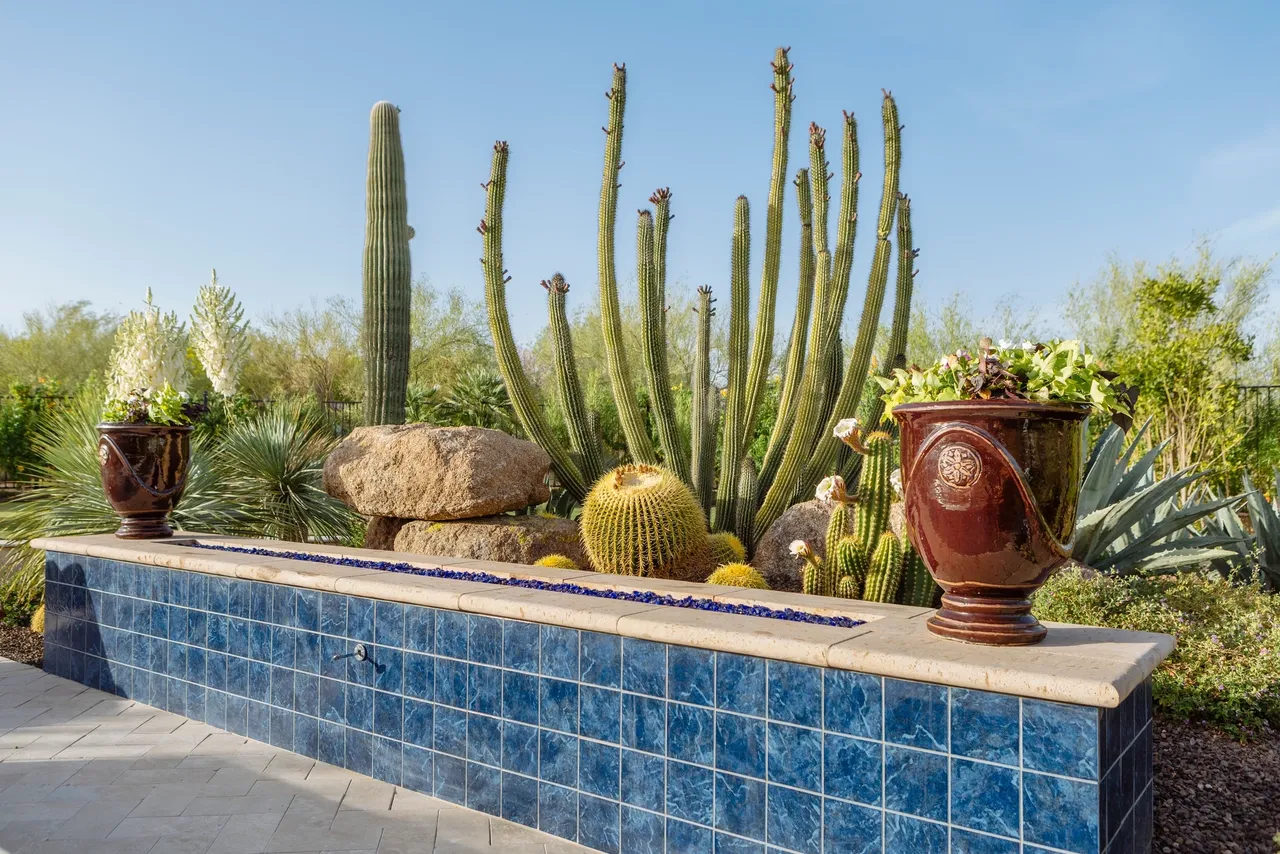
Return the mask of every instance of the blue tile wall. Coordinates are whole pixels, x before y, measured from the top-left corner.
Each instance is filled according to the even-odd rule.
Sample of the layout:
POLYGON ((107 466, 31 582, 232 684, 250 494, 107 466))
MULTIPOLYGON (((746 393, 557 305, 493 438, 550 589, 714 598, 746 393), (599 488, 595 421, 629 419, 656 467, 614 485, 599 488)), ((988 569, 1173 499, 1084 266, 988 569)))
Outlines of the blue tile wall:
POLYGON ((567 629, 51 552, 47 564, 45 666, 50 672, 349 769, 534 827, 603 851, 645 854, 868 854, 882 852, 1144 854, 1150 850, 1152 806, 1151 683, 1140 686, 1116 709, 1103 710, 826 669, 567 629), (369 653, 362 662, 352 654, 358 643, 369 653))

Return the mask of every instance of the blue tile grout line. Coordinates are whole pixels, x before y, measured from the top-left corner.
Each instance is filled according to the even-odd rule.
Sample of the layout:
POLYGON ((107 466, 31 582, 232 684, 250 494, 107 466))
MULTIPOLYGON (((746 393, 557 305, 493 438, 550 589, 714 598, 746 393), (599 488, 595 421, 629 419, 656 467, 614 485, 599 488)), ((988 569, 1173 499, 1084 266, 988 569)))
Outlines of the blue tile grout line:
POLYGON ((1116 710, 1001 695, 516 620, 117 561, 50 555, 46 668, 52 672, 368 775, 609 851, 686 854, 716 849, 831 854, 864 837, 876 852, 937 843, 954 852, 1010 846, 1070 854, 1117 851, 1115 839, 1147 838, 1150 830, 1149 681, 1116 710), (1004 790, 997 813, 975 813, 976 798, 1004 790), (330 653, 347 654, 363 642, 371 659, 333 664, 330 653), (1118 784, 1114 755, 1133 780, 1127 797, 1118 784))
POLYGON ((189 542, 174 545, 191 548, 239 553, 370 569, 437 578, 466 581, 635 602, 660 606, 709 611, 852 629, 866 622, 843 616, 828 616, 792 609, 776 609, 761 605, 745 605, 718 602, 710 598, 690 596, 682 597, 645 591, 625 591, 601 590, 565 582, 550 582, 501 576, 489 572, 420 567, 405 563, 334 557, 309 553, 189 542))

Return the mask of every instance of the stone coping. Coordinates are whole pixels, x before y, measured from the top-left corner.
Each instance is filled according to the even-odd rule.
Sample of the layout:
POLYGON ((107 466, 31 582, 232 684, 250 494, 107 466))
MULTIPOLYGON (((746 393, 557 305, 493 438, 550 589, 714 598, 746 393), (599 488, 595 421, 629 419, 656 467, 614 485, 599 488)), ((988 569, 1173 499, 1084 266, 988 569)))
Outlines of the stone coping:
POLYGON ((925 623, 931 609, 694 583, 325 545, 308 545, 261 539, 182 533, 173 540, 129 541, 110 534, 36 539, 32 547, 53 551, 514 619, 957 687, 1099 707, 1117 707, 1174 648, 1170 635, 1050 623, 1047 640, 1033 647, 986 647, 947 640, 928 633, 925 623), (306 552, 319 555, 404 563, 425 568, 440 568, 620 590, 648 590, 680 596, 697 595, 728 603, 754 604, 850 617, 864 622, 852 629, 511 587, 184 546, 183 539, 214 545, 306 552))

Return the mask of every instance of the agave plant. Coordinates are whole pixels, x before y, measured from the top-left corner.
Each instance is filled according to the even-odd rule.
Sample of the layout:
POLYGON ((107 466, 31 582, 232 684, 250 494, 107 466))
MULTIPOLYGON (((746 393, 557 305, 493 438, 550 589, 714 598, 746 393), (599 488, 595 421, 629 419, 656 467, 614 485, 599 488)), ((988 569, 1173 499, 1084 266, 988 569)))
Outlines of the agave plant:
POLYGON ((1246 506, 1253 531, 1252 537, 1247 540, 1252 547, 1250 555, 1251 563, 1264 584, 1273 592, 1280 591, 1280 469, 1275 474, 1275 498, 1269 502, 1265 495, 1253 486, 1247 474, 1243 477, 1246 494, 1246 506))
POLYGON ((1149 421, 1128 441, 1119 426, 1109 425, 1088 453, 1078 505, 1072 559, 1086 566, 1115 575, 1167 573, 1233 558, 1238 554, 1230 548, 1240 542, 1230 533, 1213 529, 1207 522, 1214 514, 1238 504, 1241 496, 1202 499, 1191 496, 1191 488, 1210 473, 1184 469, 1157 480, 1153 466, 1169 443, 1159 443, 1134 460, 1149 421))

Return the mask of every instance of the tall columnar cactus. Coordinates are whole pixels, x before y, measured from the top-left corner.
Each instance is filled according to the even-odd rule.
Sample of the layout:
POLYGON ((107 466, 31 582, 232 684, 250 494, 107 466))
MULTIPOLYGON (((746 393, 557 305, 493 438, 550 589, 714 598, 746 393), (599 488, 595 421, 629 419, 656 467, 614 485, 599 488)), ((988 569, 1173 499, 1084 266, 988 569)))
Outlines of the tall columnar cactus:
POLYGON ((920 607, 933 607, 935 596, 939 589, 929 572, 922 558, 909 543, 904 543, 902 604, 920 607))
POLYGON ((627 464, 608 473, 594 486, 584 502, 580 523, 581 539, 594 568, 600 572, 663 578, 697 577, 700 570, 710 570, 705 517, 688 487, 665 468, 643 464, 627 464))
POLYGON ((370 118, 371 132, 368 158, 365 243, 363 257, 363 317, 366 349, 365 424, 403 424, 410 354, 410 315, 411 271, 409 243, 413 231, 408 225, 404 159, 399 126, 399 108, 384 100, 374 105, 370 118))
POLYGON ((593 482, 603 474, 604 466, 599 438, 593 425, 579 378, 565 302, 570 287, 561 274, 556 272, 550 280, 541 283, 548 293, 548 313, 552 344, 556 352, 556 383, 571 445, 584 479, 593 482))
POLYGON ((890 475, 897 466, 898 451, 895 441, 888 433, 877 431, 868 435, 864 441, 865 451, 861 475, 858 485, 858 503, 855 512, 854 528, 856 536, 864 543, 874 543, 888 527, 890 505, 893 500, 893 489, 890 482, 890 475))
POLYGON ((869 557, 868 550, 856 536, 847 536, 840 539, 833 548, 828 548, 830 559, 835 565, 834 575, 840 579, 837 589, 833 594, 845 598, 859 598, 869 570, 869 557), (851 587, 844 582, 851 582, 851 587))
POLYGON ((735 502, 735 517, 734 526, 736 534, 740 541, 750 542, 755 509, 758 503, 758 478, 756 466, 751 457, 744 456, 741 462, 735 502))
POLYGON ((749 257, 750 241, 749 204, 746 196, 738 196, 735 207, 731 259, 729 336, 728 341, 728 384, 723 433, 720 479, 717 490, 714 526, 717 530, 729 530, 734 525, 737 482, 744 444, 741 422, 745 405, 749 339, 749 257))
POLYGON ((714 312, 710 286, 698 287, 697 327, 692 382, 692 401, 690 417, 692 470, 692 485, 705 512, 710 514, 714 500, 714 474, 716 435, 716 401, 712 390, 710 374, 710 352, 711 324, 714 312))
POLYGON ((881 535, 871 558, 865 586, 864 600, 889 603, 895 602, 902 574, 903 556, 902 546, 897 536, 890 532, 886 532, 881 535))
POLYGON ((642 333, 642 351, 652 408, 666 465, 687 483, 690 479, 690 470, 683 440, 678 430, 667 357, 665 285, 666 254, 666 234, 670 216, 670 190, 660 189, 649 200, 655 204, 655 211, 641 210, 638 215, 637 240, 637 275, 642 333))

